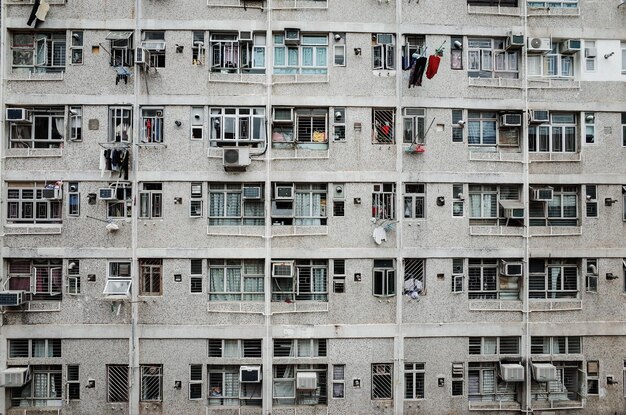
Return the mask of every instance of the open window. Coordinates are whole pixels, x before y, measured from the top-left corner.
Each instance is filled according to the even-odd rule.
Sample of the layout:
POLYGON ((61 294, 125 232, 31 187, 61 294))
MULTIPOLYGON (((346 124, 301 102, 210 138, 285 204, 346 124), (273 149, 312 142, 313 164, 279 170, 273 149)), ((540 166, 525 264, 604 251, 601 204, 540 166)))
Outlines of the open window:
POLYGON ((261 74, 265 72, 266 62, 266 36, 264 32, 243 31, 235 32, 214 32, 210 34, 209 46, 210 62, 212 72, 228 73, 252 73, 261 74))
POLYGON ((57 73, 65 71, 66 63, 66 51, 67 47, 66 32, 14 32, 11 37, 12 71, 15 73, 57 73))
POLYGON ((108 274, 103 294, 112 299, 121 298, 125 298, 129 296, 132 282, 131 273, 131 261, 109 261, 108 266, 108 274))
POLYGON ((165 36, 165 31, 144 31, 142 34, 142 41, 141 45, 143 50, 150 52, 146 55, 150 58, 146 60, 149 66, 153 68, 165 68, 166 47, 165 36))
POLYGON ((112 32, 109 32, 105 39, 110 41, 110 64, 113 66, 132 66, 134 63, 133 32, 134 31, 116 31, 112 32))

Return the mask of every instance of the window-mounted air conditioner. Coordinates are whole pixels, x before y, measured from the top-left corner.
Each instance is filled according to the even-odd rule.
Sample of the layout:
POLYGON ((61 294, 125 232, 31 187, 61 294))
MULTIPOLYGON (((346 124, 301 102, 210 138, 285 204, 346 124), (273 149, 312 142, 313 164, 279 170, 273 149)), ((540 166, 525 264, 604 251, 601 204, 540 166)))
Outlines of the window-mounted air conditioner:
POLYGON ((251 162, 249 151, 248 147, 242 147, 240 148, 224 148, 223 157, 223 164, 225 171, 244 171, 251 162))
POLYGON ((533 123, 542 123, 549 122, 550 118, 549 115, 549 111, 545 110, 531 110, 530 113, 530 122, 533 123))
POLYGON ((552 49, 551 44, 550 38, 540 38, 538 37, 532 38, 528 37, 528 53, 543 53, 548 52, 552 49))
POLYGON ((137 47, 135 52, 135 63, 138 64, 146 64, 149 60, 149 52, 145 49, 141 47, 137 47))
POLYGON ((251 31, 240 31, 239 34, 239 40, 242 41, 252 41, 253 39, 253 32, 251 31))
POLYGON ((502 260, 501 263, 501 273, 505 276, 515 277, 518 276, 522 276, 523 268, 523 264, 520 262, 509 262, 502 260))
POLYGON ((42 197, 43 199, 54 200, 60 200, 62 197, 62 189, 59 187, 56 187, 52 188, 46 188, 42 189, 42 197))
POLYGON ((499 123, 500 127, 517 127, 521 126, 522 122, 522 115, 520 114, 502 114, 500 117, 500 121, 499 123))
POLYGON ((546 188, 531 188, 531 200, 536 201, 551 201, 553 198, 553 188, 549 187, 544 187, 546 188))
POLYGON ((524 45, 524 35, 518 34, 520 35, 517 35, 509 33, 505 41, 505 50, 510 50, 519 49, 523 47, 524 45))
POLYGON ((98 192, 98 196, 100 200, 115 200, 116 198, 116 192, 114 188, 100 188, 98 192))
POLYGON ((500 366, 500 374, 502 379, 506 382, 524 382, 524 368, 521 364, 515 363, 501 363, 500 366))
POLYGON ((251 199, 256 200, 261 199, 262 194, 260 186, 244 186, 243 188, 242 195, 243 199, 251 199))
POLYGON ((556 367, 549 363, 532 363, 531 366, 533 377, 537 382, 543 382, 554 381, 558 380, 557 371, 556 367))
POLYGON ((272 262, 272 277, 292 278, 293 274, 293 262, 272 262))
POLYGON ((581 49, 581 41, 578 39, 570 39, 564 41, 560 43, 560 47, 559 49, 560 53, 565 54, 574 54, 580 51, 581 49))
POLYGON ((276 185, 275 190, 275 199, 278 200, 292 200, 294 196, 294 189, 293 185, 276 185))
POLYGON ((284 41, 286 45, 298 45, 300 42, 300 29, 286 28, 284 32, 284 41))
POLYGON ((6 108, 6 121, 14 123, 31 123, 31 116, 30 111, 24 108, 6 108))
POLYGON ((262 379, 261 366, 240 366, 240 383, 259 383, 262 379))
POLYGON ((296 390, 313 390, 317 389, 317 373, 313 372, 298 372, 296 376, 296 390))
POLYGON ((0 380, 2 382, 2 386, 11 388, 16 387, 21 387, 27 384, 31 379, 31 372, 29 367, 12 367, 2 370, 0 380))
POLYGON ((18 306, 24 303, 26 291, 2 291, 0 294, 0 306, 5 306, 9 307, 14 306, 18 306))
POLYGON ((521 208, 504 208, 504 217, 510 219, 523 219, 524 217, 524 211, 523 207, 521 208))
POLYGON ((594 46, 593 48, 585 48, 585 58, 595 58, 597 55, 597 50, 594 46))

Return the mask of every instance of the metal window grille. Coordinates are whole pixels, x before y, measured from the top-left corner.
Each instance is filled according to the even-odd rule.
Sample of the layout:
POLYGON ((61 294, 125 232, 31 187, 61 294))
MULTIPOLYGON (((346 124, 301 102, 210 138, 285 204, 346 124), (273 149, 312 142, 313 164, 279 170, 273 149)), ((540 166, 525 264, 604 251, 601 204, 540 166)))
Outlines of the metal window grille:
POLYGON ((377 109, 373 109, 372 122, 372 142, 375 144, 393 144, 395 141, 395 109, 377 109))
POLYGON ((162 365, 143 365, 141 368, 141 401, 162 401, 162 365))
POLYGON ((67 390, 66 394, 68 400, 80 400, 80 376, 79 365, 67 365, 67 390))
POLYGON ((392 379, 393 365, 391 364, 372 364, 372 399, 393 399, 393 394, 392 379))
POLYGON ((162 259, 140 259, 141 285, 141 295, 161 294, 162 276, 162 259))
POLYGON ((202 377, 203 365, 199 364, 190 364, 189 399, 192 400, 197 400, 202 399, 202 377))
POLYGON ((129 398, 129 367, 121 365, 107 365, 107 402, 128 402, 129 398))

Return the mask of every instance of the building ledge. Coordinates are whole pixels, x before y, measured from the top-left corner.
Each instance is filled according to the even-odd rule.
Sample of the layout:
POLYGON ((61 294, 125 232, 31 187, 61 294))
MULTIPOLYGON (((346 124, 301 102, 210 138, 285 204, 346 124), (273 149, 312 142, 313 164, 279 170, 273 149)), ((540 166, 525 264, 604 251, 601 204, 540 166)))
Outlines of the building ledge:
POLYGON ((7 235, 60 235, 62 232, 62 224, 5 224, 4 227, 4 233, 7 235))

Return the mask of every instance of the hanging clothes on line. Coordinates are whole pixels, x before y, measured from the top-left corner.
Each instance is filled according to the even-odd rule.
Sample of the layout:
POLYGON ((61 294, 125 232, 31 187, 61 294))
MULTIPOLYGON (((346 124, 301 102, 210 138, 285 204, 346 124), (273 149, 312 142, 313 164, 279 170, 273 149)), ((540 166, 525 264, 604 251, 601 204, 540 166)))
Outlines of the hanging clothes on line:
POLYGON ((434 77, 438 70, 441 58, 437 55, 430 55, 427 66, 426 72, 426 76, 428 79, 432 79, 434 77))
POLYGON ((413 69, 412 67, 409 82, 409 88, 412 86, 422 86, 422 80, 423 76, 427 63, 427 57, 419 57, 416 61, 413 69))

